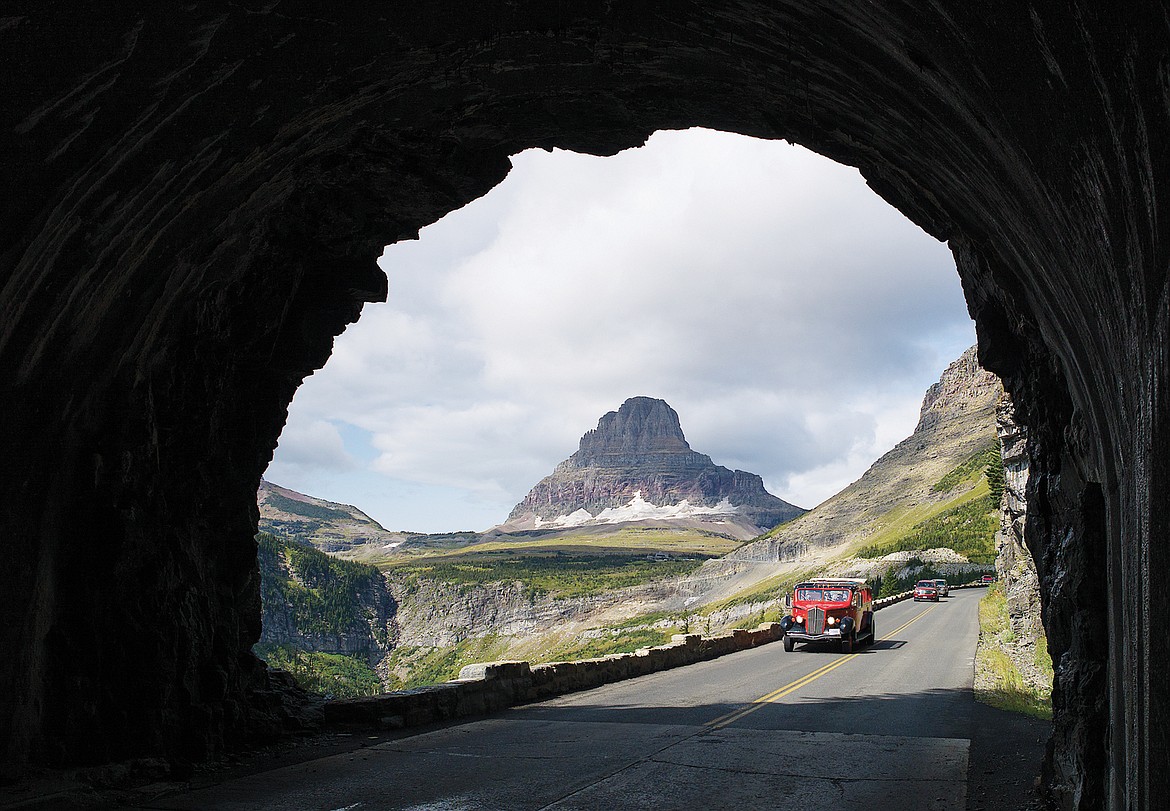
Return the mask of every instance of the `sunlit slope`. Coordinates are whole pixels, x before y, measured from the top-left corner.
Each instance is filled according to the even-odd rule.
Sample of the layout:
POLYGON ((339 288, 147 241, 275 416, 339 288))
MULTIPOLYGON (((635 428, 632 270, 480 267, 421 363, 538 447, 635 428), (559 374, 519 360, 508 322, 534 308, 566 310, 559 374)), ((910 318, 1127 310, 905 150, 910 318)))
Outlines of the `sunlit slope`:
POLYGON ((974 490, 983 483, 981 464, 988 452, 998 448, 995 421, 996 404, 1004 392, 997 377, 979 368, 973 347, 952 364, 926 395, 916 431, 873 464, 860 479, 798 519, 779 526, 729 555, 729 560, 766 562, 817 558, 824 551, 833 549, 833 557, 849 556, 872 544, 892 541, 922 523, 979 495, 974 490))

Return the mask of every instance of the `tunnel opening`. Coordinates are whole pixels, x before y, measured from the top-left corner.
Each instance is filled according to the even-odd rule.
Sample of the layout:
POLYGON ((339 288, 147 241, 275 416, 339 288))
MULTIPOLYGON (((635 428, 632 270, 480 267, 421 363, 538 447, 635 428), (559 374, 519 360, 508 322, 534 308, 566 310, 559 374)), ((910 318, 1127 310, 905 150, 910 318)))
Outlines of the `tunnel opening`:
POLYGON ((1050 760, 1068 780, 1052 789, 1065 807, 1152 807, 1170 779, 1157 765, 1165 708, 1154 686, 1168 654, 1155 643, 1161 539, 1170 529, 1163 491, 1167 448, 1166 228, 1157 180, 1166 176, 1164 80, 1169 25, 1156 3, 1105 12, 1087 3, 977 4, 922 10, 884 3, 846 11, 792 4, 641 3, 577 8, 520 2, 502 8, 348 9, 308 16, 243 6, 219 16, 194 5, 179 12, 14 7, 0 31, 16 69, 4 118, 4 180, 24 193, 5 202, 0 368, 8 411, 3 429, 12 490, 1 508, 13 562, 0 576, 6 594, 0 712, 4 763, 94 761, 154 751, 199 760, 273 719, 279 698, 248 650, 258 630, 254 495, 298 383, 327 359, 334 336, 386 287, 374 263, 383 245, 400 240, 494 186, 507 171, 507 156, 534 146, 610 155, 658 130, 699 126, 800 143, 861 171, 879 194, 954 251, 986 367, 999 374, 1044 442, 1033 449, 1029 495, 1049 519, 1028 540, 1047 555, 1045 592, 1086 576, 1106 583, 1103 646, 1071 644, 1087 631, 1070 622, 1058 668, 1057 737, 1050 760), (1081 724, 1108 731, 1103 758, 1087 736, 1062 734, 1081 724), (1080 554, 1103 542, 1103 558, 1080 554))
POLYGON ((857 173, 796 146, 704 130, 655 133, 645 146, 608 158, 535 150, 512 158, 517 168, 489 194, 421 231, 419 240, 388 246, 379 263, 390 279, 387 303, 366 306, 361 320, 336 340, 331 360, 300 387, 266 479, 326 499, 349 503, 360 494, 387 527, 437 532, 485 529, 496 524, 597 417, 644 390, 681 405, 693 432, 729 448, 718 456, 743 469, 762 467, 761 453, 800 459, 800 472, 790 466, 764 476, 773 489, 810 508, 837 492, 914 427, 923 393, 942 369, 976 340, 950 253, 871 192, 857 173), (717 423, 758 419, 760 427, 732 437, 717 423), (844 378, 858 381, 849 392, 820 393, 844 378), (373 508, 398 486, 409 494, 373 508), (825 462, 817 451, 834 442, 825 462))
MULTIPOLYGON (((531 487, 551 473, 596 419, 639 392, 660 396, 677 410, 692 447, 735 469, 762 473, 768 492, 810 509, 842 490, 916 427, 927 388, 975 341, 950 252, 876 197, 857 172, 797 147, 708 130, 654 133, 645 146, 607 158, 535 150, 512 157, 513 171, 495 190, 421 232, 419 241, 389 247, 380 262, 390 281, 387 304, 367 306, 360 321, 336 341, 331 361, 300 387, 261 494, 261 529, 351 560, 411 572, 411 556, 464 549, 468 535, 517 532, 509 516, 531 487), (382 526, 322 529, 311 513, 348 510, 352 504, 382 526), (315 501, 290 504, 300 493, 315 501)), ((414 685, 419 671, 438 681, 455 678, 482 636, 510 636, 480 617, 469 617, 464 637, 441 625, 430 639, 410 621, 401 625, 384 617, 395 610, 388 598, 376 633, 402 634, 399 657, 374 639, 359 658, 378 671, 385 689, 414 685), (443 650, 458 657, 444 672, 428 664, 443 650)), ((494 546, 523 540, 510 535, 475 539, 493 544, 493 553, 476 557, 472 546, 447 575, 466 585, 493 580, 468 571, 499 566, 543 594, 564 586, 540 557, 571 545, 563 540, 492 562, 494 546)), ((288 612, 267 614, 262 653, 296 667, 317 684, 353 642, 320 638, 312 654, 291 652, 288 612)), ((609 555, 595 554, 591 578, 640 583, 649 576, 609 570, 640 566, 637 544, 615 535, 609 555)), ((674 572, 681 552, 712 553, 698 536, 650 549, 674 572)), ((479 643, 480 656, 511 660, 537 644, 501 641, 479 643)), ((702 529, 747 541, 771 527, 720 526, 710 517, 702 529)), ((569 655, 570 644, 560 640, 538 656, 546 661, 569 655)), ((663 512, 684 498, 644 492, 663 512)), ((584 505, 563 505, 545 533, 584 505)), ((693 518, 658 521, 675 531, 693 518)), ((687 622, 711 631, 711 616, 687 622)), ((587 563, 573 546, 573 567, 587 563)), ((261 568, 276 580, 285 569, 261 568)), ((644 640, 669 642, 669 632, 644 640)))

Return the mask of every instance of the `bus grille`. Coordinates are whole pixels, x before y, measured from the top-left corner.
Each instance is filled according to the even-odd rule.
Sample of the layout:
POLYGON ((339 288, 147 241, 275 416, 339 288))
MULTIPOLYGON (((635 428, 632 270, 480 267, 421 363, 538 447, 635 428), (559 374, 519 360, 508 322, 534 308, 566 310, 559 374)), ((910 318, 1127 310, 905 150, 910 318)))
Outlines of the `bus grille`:
POLYGON ((808 610, 806 632, 811 635, 818 635, 823 633, 825 625, 825 610, 816 606, 808 610))

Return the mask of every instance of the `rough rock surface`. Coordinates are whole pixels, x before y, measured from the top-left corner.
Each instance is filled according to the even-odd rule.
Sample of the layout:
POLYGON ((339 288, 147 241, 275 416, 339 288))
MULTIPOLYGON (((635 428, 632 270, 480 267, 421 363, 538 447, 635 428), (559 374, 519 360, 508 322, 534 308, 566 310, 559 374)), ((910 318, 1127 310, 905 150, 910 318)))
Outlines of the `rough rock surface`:
MULTIPOLYGON (((1045 648, 1038 648, 1044 637, 1039 585, 1036 569, 1024 540, 1026 512, 1025 489, 1028 476, 1026 431, 1016 422, 1010 397, 1005 394, 997 406, 997 424, 1004 470, 1004 488, 1000 501, 1000 527, 996 534, 996 569, 999 585, 1006 598, 1008 628, 1004 633, 996 634, 980 631, 979 650, 996 651, 1010 658, 1021 678, 1033 690, 1047 694, 1052 689, 1052 678, 1039 663, 1045 648)), ((976 667, 975 693, 997 688, 995 674, 976 667)))
POLYGON ((658 129, 701 126, 797 142, 860 169, 874 190, 952 248, 978 333, 982 364, 1002 377, 1029 437, 1027 542, 1037 563, 1056 674, 1055 731, 1045 781, 1065 808, 1149 808, 1170 794, 1170 770, 1161 767, 1170 700, 1157 686, 1170 661, 1161 620, 1170 614, 1170 347, 1167 258, 1170 253, 1170 105, 1166 105, 1170 22, 1159 0, 1108 5, 1092 0, 812 3, 801 0, 453 3, 401 4, 58 4, 9 0, 0 19, 0 184, 0 398, 5 494, 0 510, 7 562, 0 576, 0 761, 9 766, 142 757, 205 758, 269 722, 258 696, 270 680, 248 650, 260 634, 254 497, 299 381, 327 360, 333 338, 387 287, 375 263, 383 248, 487 191, 508 172, 508 155, 532 146, 612 155, 658 129))
POLYGON ((763 538, 744 546, 727 557, 732 560, 755 561, 786 561, 805 559, 818 549, 864 541, 900 510, 951 500, 956 492, 934 490, 934 485, 944 476, 995 441, 995 406, 1003 390, 998 378, 980 367, 974 346, 951 364, 925 394, 916 430, 874 463, 858 480, 796 521, 778 527, 763 538))
POLYGON ((581 437, 579 449, 538 483, 512 511, 504 528, 519 529, 649 520, 703 519, 716 528, 722 519, 737 519, 747 527, 747 538, 806 512, 768 493, 758 475, 715 465, 709 456, 693 451, 684 436, 677 413, 664 400, 636 396, 600 418, 598 426, 581 437))
POLYGON ((547 595, 533 597, 520 582, 489 583, 469 586, 422 578, 404 582, 391 573, 388 577, 389 586, 400 606, 397 618, 400 645, 426 647, 450 646, 467 639, 492 634, 519 636, 547 633, 575 621, 598 617, 604 612, 615 612, 618 617, 636 615, 648 605, 660 610, 682 608, 687 593, 681 581, 665 581, 609 591, 584 597, 557 598, 547 595))
POLYGON ((1011 629, 1016 638, 1026 641, 1027 645, 1034 645, 1044 632, 1038 575, 1031 553, 1026 545, 1024 533, 1027 513, 1026 488, 1028 477, 1027 439, 1025 430, 1017 421, 1010 397, 1005 394, 998 405, 996 416, 1005 476, 1004 489, 1001 499, 1001 526, 996 535, 997 560, 996 564, 998 579, 1003 585, 1007 601, 1011 629))

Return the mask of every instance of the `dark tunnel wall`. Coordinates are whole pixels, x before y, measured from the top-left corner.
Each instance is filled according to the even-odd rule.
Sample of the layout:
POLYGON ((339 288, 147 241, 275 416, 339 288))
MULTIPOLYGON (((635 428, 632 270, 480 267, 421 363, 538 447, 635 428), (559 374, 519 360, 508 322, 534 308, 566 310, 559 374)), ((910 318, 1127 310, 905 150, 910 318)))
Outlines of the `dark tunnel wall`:
POLYGON ((151 754, 196 761, 296 720, 248 650, 260 632, 254 496, 298 383, 327 360, 333 337, 387 289, 375 261, 383 248, 487 191, 508 172, 507 156, 532 145, 607 154, 639 144, 655 129, 703 126, 798 142, 863 171, 873 189, 954 249, 986 367, 1003 376, 1032 439, 1028 539, 1040 567, 1050 648, 1057 661, 1054 732, 1044 776, 1053 798, 1066 808, 1148 808, 1168 792, 1163 728, 1170 719, 1157 677, 1168 663, 1158 624, 1166 615, 1168 442, 1167 178, 1170 161, 1170 22, 1162 3, 1031 2, 872 2, 513 2, 350 5, 341 10, 304 2, 239 3, 229 7, 8 2, 0 19, 0 163, 6 194, 0 198, 0 382, 5 496, 0 505, 7 564, 0 572, 0 747, 5 765, 99 762, 151 754))

